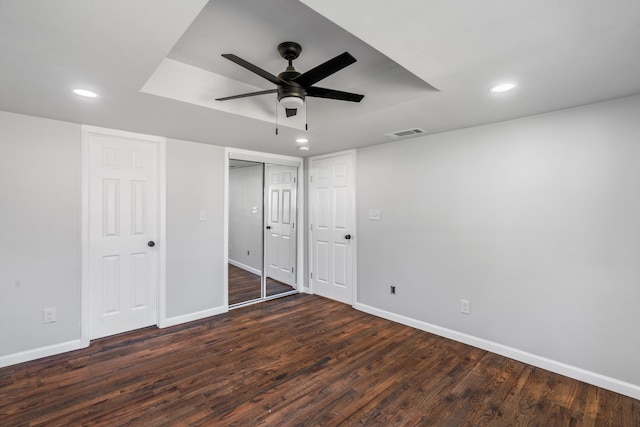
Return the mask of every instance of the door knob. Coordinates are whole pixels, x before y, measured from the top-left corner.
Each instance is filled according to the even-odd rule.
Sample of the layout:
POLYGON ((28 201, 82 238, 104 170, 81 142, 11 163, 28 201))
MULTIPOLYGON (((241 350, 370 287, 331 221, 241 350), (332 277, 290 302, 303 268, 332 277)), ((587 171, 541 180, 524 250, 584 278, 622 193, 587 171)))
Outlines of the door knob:
POLYGON ((154 241, 150 241, 146 244, 150 247, 154 247, 155 246, 155 242, 154 241))
POLYGON ((348 240, 352 239, 351 238, 351 236, 352 235, 349 234, 345 235, 345 239, 348 240))
POLYGON ((266 226, 266 229, 269 230, 271 229, 271 226, 266 226))

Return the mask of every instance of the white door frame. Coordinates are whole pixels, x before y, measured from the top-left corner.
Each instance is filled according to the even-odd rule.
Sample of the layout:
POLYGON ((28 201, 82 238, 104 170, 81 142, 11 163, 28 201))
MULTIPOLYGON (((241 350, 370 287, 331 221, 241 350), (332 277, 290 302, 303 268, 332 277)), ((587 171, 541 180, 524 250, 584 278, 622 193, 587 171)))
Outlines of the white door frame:
MULTIPOLYGON (((227 266, 229 259, 228 255, 229 233, 229 158, 262 163, 297 167, 297 199, 296 220, 297 224, 296 267, 296 290, 300 291, 304 283, 304 255, 304 233, 300 231, 304 229, 304 185, 300 184, 304 181, 304 159, 296 157, 265 153, 247 150, 225 147, 224 183, 224 262, 227 266)), ((228 309, 229 305, 228 296, 228 269, 225 267, 223 280, 224 282, 224 306, 228 309)), ((263 250, 263 261, 265 253, 263 250)))
MULTIPOLYGON (((352 172, 349 178, 349 182, 353 204, 351 215, 352 227, 353 227, 351 243, 352 251, 352 308, 358 303, 357 296, 357 244, 358 240, 357 221, 357 201, 356 180, 357 154, 356 150, 347 150, 343 151, 310 157, 308 165, 310 176, 314 168, 314 162, 320 160, 349 154, 352 155, 352 172)), ((309 269, 311 270, 312 266, 313 252, 313 231, 308 229, 309 235, 308 241, 309 269)), ((311 217, 311 213, 314 207, 311 191, 309 191, 309 198, 308 205, 309 217, 311 217)), ((313 287, 313 281, 309 276, 309 293, 315 294, 313 287)), ((306 183, 310 186, 310 182, 306 183)))
POLYGON ((89 204, 90 188, 89 184, 90 172, 89 144, 91 134, 98 134, 124 138, 140 140, 157 144, 158 156, 158 163, 157 167, 158 175, 158 254, 157 273, 158 281, 157 304, 157 324, 160 328, 166 325, 166 138, 92 126, 82 125, 81 130, 81 341, 83 346, 88 346, 90 342, 90 315, 91 305, 90 294, 91 290, 89 276, 90 265, 89 252, 90 235, 89 231, 90 223, 89 204))

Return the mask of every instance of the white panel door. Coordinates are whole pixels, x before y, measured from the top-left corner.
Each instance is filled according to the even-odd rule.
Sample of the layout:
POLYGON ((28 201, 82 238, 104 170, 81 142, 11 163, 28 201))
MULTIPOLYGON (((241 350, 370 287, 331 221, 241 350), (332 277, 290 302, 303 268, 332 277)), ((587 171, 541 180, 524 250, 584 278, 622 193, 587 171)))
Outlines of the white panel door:
POLYGON ((296 242, 296 231, 295 227, 296 211, 296 184, 297 168, 289 166, 266 165, 267 183, 267 209, 266 246, 267 276, 278 281, 289 285, 295 288, 296 242))
POLYGON ((353 296, 353 228, 354 192, 352 180, 353 160, 352 153, 338 156, 311 160, 310 186, 311 216, 311 264, 312 284, 314 293, 345 303, 352 304, 353 296))
POLYGON ((90 337, 94 339, 157 324, 157 254, 155 243, 158 227, 158 175, 158 143, 91 132, 89 139, 89 246, 90 337))

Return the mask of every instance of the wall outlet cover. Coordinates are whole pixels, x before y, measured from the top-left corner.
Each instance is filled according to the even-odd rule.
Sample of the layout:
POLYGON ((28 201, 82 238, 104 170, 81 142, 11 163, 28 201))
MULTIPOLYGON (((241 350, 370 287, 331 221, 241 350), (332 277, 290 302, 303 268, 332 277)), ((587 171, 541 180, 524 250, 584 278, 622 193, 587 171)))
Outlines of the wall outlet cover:
POLYGON ((44 315, 43 321, 45 324, 50 323, 54 323, 56 320, 56 311, 55 307, 51 308, 45 308, 43 312, 43 317, 44 315))
POLYGON ((461 299, 460 302, 460 312, 464 314, 470 314, 470 302, 469 300, 461 299))

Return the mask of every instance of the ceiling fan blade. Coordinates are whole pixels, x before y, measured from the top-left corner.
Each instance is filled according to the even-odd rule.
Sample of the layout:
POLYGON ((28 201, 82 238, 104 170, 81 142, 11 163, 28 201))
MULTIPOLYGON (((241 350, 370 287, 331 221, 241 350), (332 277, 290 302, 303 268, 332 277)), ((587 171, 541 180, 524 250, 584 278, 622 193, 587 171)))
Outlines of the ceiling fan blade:
POLYGON ((262 77, 277 85, 289 85, 287 82, 270 73, 251 63, 233 54, 222 54, 222 56, 231 61, 262 77))
POLYGON ((277 92, 277 89, 270 89, 272 90, 267 90, 237 95, 214 99, 217 101, 224 101, 234 99, 249 97, 259 95, 275 93, 277 92))
POLYGON ((330 89, 318 87, 311 87, 306 90, 306 95, 314 97, 325 98, 338 100, 356 102, 360 102, 364 97, 364 95, 330 89))
POLYGON ((308 88, 317 82, 358 61, 352 55, 347 52, 345 52, 323 63, 293 79, 297 83, 306 88, 308 88))
POLYGON ((296 115, 297 113, 297 109, 293 109, 287 108, 285 109, 286 113, 286 117, 291 117, 296 115))

